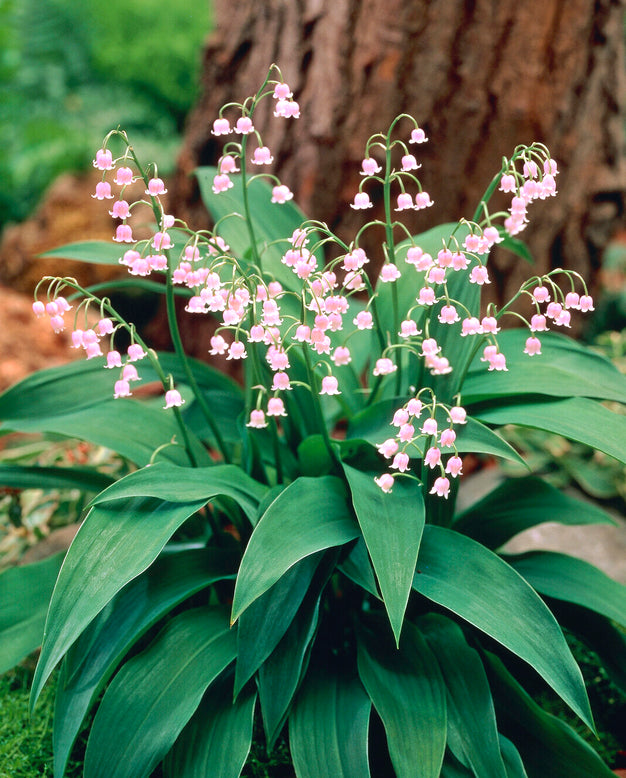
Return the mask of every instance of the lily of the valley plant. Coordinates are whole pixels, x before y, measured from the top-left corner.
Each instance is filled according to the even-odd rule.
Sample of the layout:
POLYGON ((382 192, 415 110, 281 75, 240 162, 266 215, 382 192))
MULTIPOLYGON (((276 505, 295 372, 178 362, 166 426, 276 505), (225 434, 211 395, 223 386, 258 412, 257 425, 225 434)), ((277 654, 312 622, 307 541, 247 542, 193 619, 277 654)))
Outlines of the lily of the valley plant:
MULTIPOLYGON (((497 242, 525 254, 518 235, 545 199, 556 194, 557 166, 544 145, 518 146, 496 174, 472 217, 413 236, 403 223, 404 211, 437 212, 418 178, 420 145, 429 139, 413 118, 403 115, 367 143, 352 207, 367 215, 375 191, 383 195, 385 218, 368 223, 346 244, 323 223, 307 220, 271 170, 272 155, 253 123, 259 102, 272 100, 276 121, 296 121, 301 109, 275 67, 256 95, 223 107, 212 128, 225 142, 217 167, 198 170, 200 189, 216 226, 196 233, 164 210, 165 185, 152 165, 143 166, 123 131, 111 132, 93 161, 103 175, 95 193, 117 222, 113 242, 63 246, 55 255, 126 265, 131 286, 164 294, 174 354, 156 353, 108 300, 69 277, 44 278, 33 307, 57 332, 67 328, 87 359, 35 374, 0 397, 1 430, 75 437, 112 450, 129 463, 129 473, 98 492, 59 570, 60 558, 0 575, 0 584, 14 595, 27 576, 43 593, 52 591, 32 694, 33 705, 54 668, 60 667, 54 725, 55 777, 61 778, 84 719, 93 712, 85 759, 86 778, 142 778, 160 767, 169 778, 238 778, 245 766, 256 720, 270 750, 284 736, 298 778, 476 776, 480 778, 610 776, 610 770, 572 728, 541 710, 524 688, 550 687, 590 730, 594 725, 583 680, 561 629, 568 628, 595 649, 617 680, 624 678, 625 589, 586 562, 550 551, 507 556, 501 549, 515 534, 547 520, 576 525, 611 521, 599 508, 578 502, 533 475, 507 481, 463 511, 455 509, 466 453, 520 459, 495 430, 511 423, 555 432, 624 460, 625 419, 598 401, 626 399, 625 380, 608 361, 563 336, 571 317, 594 309, 583 278, 563 268, 530 278, 506 306, 481 305, 481 291, 490 281, 488 257, 497 242), (216 321, 209 352, 242 365, 242 383, 185 354, 176 321, 183 314, 216 321), (128 186, 140 180, 155 220, 153 239, 134 241, 136 203, 125 200, 128 186), (370 259, 361 246, 364 235, 379 237, 380 255, 370 259), (501 211, 490 204, 497 197, 511 206, 501 211), (174 304, 184 296, 188 315, 174 304), (506 317, 522 326, 503 329, 506 317)), ((26 652, 41 640, 43 616, 33 625, 19 609, 14 615, 26 652)), ((9 486, 18 474, 37 483, 37 467, 16 466, 2 475, 9 486)), ((101 472, 81 468, 83 489, 102 489, 101 472)), ((58 484, 76 483, 76 471, 58 468, 58 484)))

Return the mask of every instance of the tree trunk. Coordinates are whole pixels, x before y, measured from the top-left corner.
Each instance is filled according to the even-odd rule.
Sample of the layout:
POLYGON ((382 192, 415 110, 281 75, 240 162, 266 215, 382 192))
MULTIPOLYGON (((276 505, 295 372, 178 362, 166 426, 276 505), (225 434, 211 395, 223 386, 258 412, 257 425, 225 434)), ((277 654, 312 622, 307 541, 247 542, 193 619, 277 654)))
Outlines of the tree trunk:
MULTIPOLYGON (((358 172, 368 136, 387 129, 396 114, 407 111, 424 127, 431 142, 418 147, 422 183, 436 203, 434 208, 412 214, 407 223, 413 234, 443 221, 470 218, 490 179, 518 143, 544 142, 560 165, 559 197, 530 206, 531 225, 523 235, 536 259, 537 273, 561 264, 588 276, 598 265, 602 251, 623 213, 626 172, 624 152, 624 0, 410 0, 215 0, 216 30, 204 52, 203 94, 189 120, 173 193, 181 215, 197 226, 207 223, 191 173, 197 165, 216 163, 222 145, 209 132, 221 104, 255 93, 271 61, 279 64, 302 109, 298 122, 273 120, 266 100, 254 121, 275 157, 274 169, 308 215, 327 222, 348 241, 363 223, 363 215, 347 207, 358 187, 358 172)), ((491 263, 496 299, 507 298, 532 271, 522 260, 500 251, 491 263)), ((381 201, 366 216, 381 216, 381 201)))

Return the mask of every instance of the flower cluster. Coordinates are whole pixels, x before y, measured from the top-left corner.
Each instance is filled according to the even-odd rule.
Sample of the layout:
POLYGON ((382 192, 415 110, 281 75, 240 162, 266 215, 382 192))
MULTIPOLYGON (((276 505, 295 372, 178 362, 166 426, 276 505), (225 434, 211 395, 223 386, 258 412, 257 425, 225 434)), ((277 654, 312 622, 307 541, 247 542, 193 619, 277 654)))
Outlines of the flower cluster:
MULTIPOLYGON (((466 410, 459 405, 448 408, 437 402, 433 395, 430 403, 424 404, 420 398, 421 392, 395 411, 391 424, 399 430, 394 437, 386 440, 377 446, 379 452, 387 459, 392 459, 391 468, 399 473, 404 473, 410 469, 410 452, 412 448, 423 459, 424 467, 440 469, 440 476, 436 478, 430 493, 447 498, 450 490, 450 482, 446 474, 454 478, 462 474, 462 461, 455 446, 456 436, 454 425, 466 424, 466 410), (445 412, 448 424, 440 430, 436 417, 438 408, 445 412), (444 464, 442 457, 449 453, 443 450, 450 448, 454 450, 444 464), (425 412, 427 414, 419 428, 418 421, 425 412), (416 446, 422 439, 424 444, 422 452, 422 446, 416 446)), ((394 475, 388 472, 375 479, 376 482, 384 492, 390 492, 394 482, 394 475)))
MULTIPOLYGON (((518 234, 527 224, 530 203, 556 194, 557 165, 542 144, 517 148, 491 184, 488 196, 497 188, 513 195, 509 210, 489 214, 486 195, 472 221, 463 221, 451 236, 429 252, 413 238, 396 247, 393 231, 408 232, 391 211, 422 210, 434 204, 415 174, 421 166, 408 145, 427 142, 426 134, 411 117, 400 115, 386 133, 370 137, 361 166, 362 179, 351 207, 365 210, 373 204, 363 186, 372 182, 383 185, 386 221, 368 223, 348 246, 323 223, 305 222, 282 240, 280 282, 263 261, 249 212, 245 212, 250 238, 250 259, 236 258, 219 231, 194 233, 166 212, 162 197, 167 191, 155 168, 143 171, 123 132, 109 135, 92 163, 104 174, 93 197, 115 200, 109 215, 120 221, 112 240, 132 244, 118 260, 134 276, 164 275, 169 295, 175 286, 183 287, 188 297, 186 312, 212 315, 219 321, 208 352, 233 361, 247 360, 254 377, 247 392, 245 423, 258 430, 289 416, 289 393, 296 384, 307 387, 322 418, 320 396, 342 399, 344 380, 359 384, 371 404, 393 380, 397 394, 403 386, 403 366, 416 359, 434 376, 445 376, 457 368, 443 351, 441 332, 451 326, 460 338, 474 338, 489 371, 507 371, 506 358, 497 345, 500 320, 512 303, 499 310, 491 304, 482 314, 452 296, 451 289, 490 284, 487 262, 491 249, 508 235, 518 234), (383 225, 386 233, 381 271, 375 281, 365 272, 370 260, 358 242, 365 231, 383 225), (382 323, 376 305, 386 287, 397 300, 397 283, 403 277, 402 287, 412 289, 409 310, 395 310, 393 331, 382 323), (157 228, 151 240, 135 241, 129 219, 138 202, 151 206, 157 228), (353 351, 360 343, 378 343, 378 349, 364 373, 354 367, 353 351), (125 199, 126 187, 140 179, 145 183, 145 198, 132 203, 125 199), (117 159, 108 148, 108 139, 117 134, 125 146, 117 159), (402 122, 411 124, 410 134, 399 140, 392 135, 402 122), (324 263, 322 249, 334 250, 335 256, 324 263), (299 362, 297 381, 291 370, 299 362)), ((451 479, 463 473, 453 426, 466 422, 462 405, 446 406, 431 395, 429 405, 423 405, 425 386, 395 412, 393 422, 399 433, 377 447, 383 458, 392 459, 390 470, 376 479, 382 490, 389 493, 398 474, 414 477, 412 459, 421 459, 425 469, 441 469, 430 492, 447 498, 451 479), (438 430, 442 412, 450 423, 438 430), (423 413, 429 414, 421 426, 417 423, 423 413)), ((244 193, 249 183, 246 170, 271 164, 274 157, 254 125, 254 113, 261 99, 274 100, 274 116, 281 120, 298 119, 301 110, 283 76, 273 82, 268 77, 256 96, 225 106, 212 126, 212 134, 227 139, 210 187, 217 198, 235 187, 232 175, 239 174, 244 193), (236 111, 233 127, 225 114, 236 111), (251 154, 247 145, 252 138, 257 142, 251 154)), ((559 269, 523 284, 516 297, 527 296, 535 309, 529 321, 515 313, 530 329, 524 352, 530 356, 542 353, 538 334, 549 326, 570 327, 570 310, 593 311, 593 302, 578 274, 559 269), (570 291, 563 291, 557 281, 567 281, 570 291), (584 288, 581 296, 574 289, 579 280, 584 288)), ((148 354, 134 330, 102 301, 100 320, 94 329, 74 329, 72 340, 90 358, 105 356, 105 367, 120 370, 113 397, 129 397, 131 382, 139 379, 134 363, 148 354), (132 343, 124 357, 114 348, 113 337, 120 326, 130 331, 132 343), (102 338, 110 338, 106 356, 101 347, 102 338)), ((38 315, 48 314, 54 331, 62 331, 69 304, 59 293, 66 286, 79 289, 66 279, 55 279, 49 287, 47 304, 37 300, 33 307, 38 315)), ((290 189, 271 173, 261 172, 253 176, 270 182, 271 200, 278 207, 294 197, 290 189)), ((161 376, 167 409, 184 403, 170 376, 161 376)), ((86 307, 96 299, 86 296, 86 307)))

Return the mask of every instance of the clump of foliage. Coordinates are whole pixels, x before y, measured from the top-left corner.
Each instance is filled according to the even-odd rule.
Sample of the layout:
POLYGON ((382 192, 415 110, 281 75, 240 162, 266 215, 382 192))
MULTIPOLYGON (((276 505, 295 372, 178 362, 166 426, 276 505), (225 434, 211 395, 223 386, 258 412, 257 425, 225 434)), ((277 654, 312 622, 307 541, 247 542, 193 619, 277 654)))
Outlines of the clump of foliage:
MULTIPOLYGON (((596 728, 583 677, 563 632, 570 629, 598 654, 614 681, 623 687, 626 589, 581 559, 545 551, 511 555, 502 549, 512 536, 549 520, 571 525, 612 522, 601 508, 581 503, 534 475, 509 479, 464 511, 456 507, 467 452, 521 461, 496 430, 508 423, 557 433, 625 462, 626 418, 601 405, 626 399, 626 380, 609 361, 551 330, 568 327, 573 313, 594 310, 584 279, 563 267, 529 279, 504 307, 480 304, 491 248, 498 242, 524 255, 516 235, 526 227, 530 204, 556 194, 557 165, 543 144, 520 145, 501 164, 472 217, 413 235, 398 212, 427 210, 434 204, 416 176, 420 165, 408 145, 428 141, 415 119, 404 114, 367 143, 352 208, 368 212, 371 191, 382 188, 385 216, 365 223, 348 245, 324 223, 305 219, 287 186, 265 168, 273 158, 253 124, 258 103, 269 100, 279 121, 297 120, 301 108, 274 65, 256 95, 223 107, 212 130, 226 140, 217 168, 198 170, 201 193, 215 221, 214 230, 195 232, 164 210, 165 184, 152 165, 143 166, 125 131, 111 131, 93 160, 103 175, 94 192, 118 222, 113 244, 92 242, 61 247, 50 255, 127 266, 131 284, 163 293, 174 353, 156 353, 112 303, 69 277, 45 277, 35 291, 33 311, 58 332, 67 327, 86 360, 32 375, 0 396, 2 430, 74 436, 111 449, 134 466, 97 493, 66 556, 0 574, 0 608, 0 639, 19 630, 23 646, 44 636, 32 690, 33 706, 55 668, 59 668, 53 735, 56 778, 61 777, 84 721, 92 717, 85 755, 85 778, 147 778, 157 769, 169 778, 237 778, 243 773, 259 723, 271 751, 286 739, 297 778, 365 778, 370 775, 429 778, 610 778, 610 769, 569 724, 541 709, 531 695, 538 676, 592 733, 596 728), (186 312, 218 319, 209 352, 243 364, 242 385, 184 353, 175 295, 187 298, 186 312), (359 243, 365 230, 380 234, 380 271, 374 280, 364 271, 369 259, 359 243), (136 206, 153 208, 154 236, 135 241, 136 206), (501 318, 512 314, 526 326, 501 332, 501 318), (142 181, 142 199, 126 198, 133 181, 142 181), (497 189, 512 196, 501 209, 491 201, 497 189), (44 606, 27 619, 37 593, 44 606)), ((7 662, 17 649, 5 638, 0 644, 7 662)), ((26 465, 20 477, 38 475, 26 465)), ((59 468, 59 482, 72 476, 59 468)))

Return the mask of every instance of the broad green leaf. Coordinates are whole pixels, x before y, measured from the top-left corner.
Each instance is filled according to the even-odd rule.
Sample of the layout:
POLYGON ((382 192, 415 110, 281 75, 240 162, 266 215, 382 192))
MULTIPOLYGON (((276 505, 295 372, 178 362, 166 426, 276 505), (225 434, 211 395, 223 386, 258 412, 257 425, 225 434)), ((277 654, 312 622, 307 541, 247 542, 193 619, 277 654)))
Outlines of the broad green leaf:
POLYGON ((506 561, 521 575, 525 578, 532 587, 543 595, 583 606, 619 623, 626 626, 626 586, 614 580, 589 563, 565 554, 546 551, 535 551, 524 554, 506 557, 506 561))
POLYGON ((479 654, 468 645, 460 627, 448 618, 439 615, 431 614, 419 621, 419 626, 438 662, 443 676, 446 688, 448 720, 448 746, 457 758, 464 764, 468 763, 478 778, 506 778, 506 770, 501 756, 494 707, 486 674, 479 654))
POLYGON ((362 472, 344 463, 343 468, 350 488, 352 502, 372 563, 395 638, 399 642, 406 608, 414 574, 420 542, 425 521, 425 509, 421 485, 417 481, 398 479, 395 484, 393 497, 384 494, 374 481, 374 474, 362 472))
POLYGON ((501 249, 505 249, 527 261, 527 262, 532 265, 536 263, 526 243, 520 239, 510 236, 508 233, 504 232, 500 234, 500 240, 498 244, 501 249))
POLYGON ((585 688, 580 671, 572 656, 559 626, 554 617, 537 594, 523 578, 494 553, 467 537, 449 529, 428 524, 424 531, 413 587, 426 597, 448 609, 490 636, 531 665, 586 724, 593 730, 593 721, 585 688))
POLYGON ((613 774, 596 753, 575 731, 555 717, 544 712, 531 698, 507 671, 502 662, 492 654, 488 654, 490 683, 493 690, 499 724, 504 733, 514 744, 520 753, 529 778, 613 778, 613 774))
POLYGON ((439 778, 445 750, 447 725, 445 685, 436 659, 417 627, 409 621, 405 623, 398 649, 382 618, 370 618, 357 631, 359 676, 385 728, 389 751, 397 778, 414 778, 418 769, 420 778, 439 778))
POLYGON ((306 669, 313 639, 316 633, 318 622, 320 596, 310 591, 303 604, 273 652, 259 669, 257 681, 264 727, 268 749, 272 749, 285 721, 298 686, 306 669))
POLYGON ((340 480, 331 475, 318 478, 298 478, 280 493, 261 518, 251 536, 241 564, 234 593, 232 616, 233 623, 249 605, 260 596, 299 560, 324 549, 344 545, 360 535, 358 526, 351 515, 343 485, 340 480))
MULTIPOLYGON (((99 414, 103 404, 111 404, 114 408, 128 404, 127 400, 113 400, 113 377, 110 370, 103 369, 104 358, 71 362, 62 366, 39 371, 29 376, 0 395, 0 419, 5 429, 29 431, 47 431, 58 417, 66 419, 87 408, 97 408, 99 414), (32 412, 33 407, 37 408, 36 419, 32 412)), ((189 363, 196 379, 211 407, 215 409, 218 426, 227 428, 238 403, 242 403, 242 390, 233 380, 206 364, 190 359, 189 363)), ((175 354, 159 353, 158 358, 165 373, 171 373, 177 383, 185 384, 186 376, 175 354)), ((133 385, 133 391, 147 383, 158 382, 158 376, 148 359, 142 361, 139 369, 141 380, 133 385)), ((173 415, 164 412, 158 416, 152 416, 150 422, 161 424, 166 431, 173 415)), ((184 407, 184 416, 189 412, 193 422, 194 404, 184 407)), ((71 429, 71 423, 67 421, 61 434, 69 434, 66 429, 71 429)), ((88 425, 83 414, 78 414, 78 421, 88 425)), ((95 425, 95 429, 104 434, 100 428, 107 425, 95 425)), ((170 447, 164 451, 176 450, 170 447)))
POLYGON ((238 694, 241 689, 273 651, 289 627, 307 593, 323 552, 318 552, 299 561, 292 567, 272 586, 251 604, 240 616, 238 634, 238 651, 235 682, 235 694, 238 694))
POLYGON ((562 399, 529 401, 498 405, 491 404, 475 407, 471 414, 485 423, 498 425, 515 424, 520 426, 541 429, 561 435, 569 439, 586 444, 615 458, 621 462, 626 463, 626 448, 623 443, 626 438, 626 415, 614 413, 593 400, 580 397, 562 399))
MULTIPOLYGON (((354 438, 360 438, 374 445, 382 443, 386 439, 393 436, 397 430, 391 426, 394 411, 403 405, 407 398, 391 398, 374 404, 368 408, 354 415, 350 421, 348 429, 348 442, 354 438)), ((525 465, 524 461, 516 451, 496 433, 474 419, 468 417, 467 424, 456 426, 457 437, 455 444, 460 453, 469 452, 491 454, 525 465)), ((419 438, 406 450, 411 458, 422 458, 426 447, 426 438, 419 438)), ((448 415, 439 407, 435 417, 441 429, 449 425, 448 415)), ((419 419, 414 426, 420 427, 419 419)))
POLYGON ((369 778, 370 773, 368 762, 368 732, 371 703, 358 678, 349 678, 333 669, 317 667, 308 671, 289 718, 289 736, 290 748, 297 778, 369 778))
POLYGON ((507 371, 488 371, 478 358, 483 355, 480 350, 463 385, 463 402, 468 405, 497 397, 532 395, 549 395, 557 397, 575 396, 626 402, 626 379, 608 359, 564 336, 553 333, 540 333, 543 354, 531 357, 523 353, 529 330, 523 329, 502 331, 498 336, 498 345, 507 358, 507 371))
POLYGON ((149 567, 172 535, 188 518, 205 504, 205 500, 179 504, 167 503, 150 498, 135 498, 124 504, 98 505, 89 512, 67 553, 53 593, 47 617, 42 650, 33 681, 30 704, 34 705, 44 684, 55 666, 84 629, 125 585, 149 567))
POLYGON ((251 747, 256 696, 254 691, 246 690, 233 701, 232 682, 220 676, 208 689, 194 714, 165 758, 163 767, 165 778, 239 778, 251 747))
POLYGON ((201 500, 207 501, 219 496, 226 496, 235 500, 245 512, 253 523, 256 519, 259 503, 267 491, 267 487, 255 481, 236 465, 223 464, 205 468, 180 467, 168 463, 160 462, 132 473, 119 480, 99 494, 91 503, 95 505, 122 498, 141 497, 152 497, 172 503, 180 503, 201 500))
POLYGON ((116 675, 106 691, 93 722, 85 756, 85 778, 147 778, 169 750, 197 708, 206 689, 234 659, 236 654, 236 631, 229 629, 227 613, 224 609, 198 608, 185 611, 172 619, 144 651, 127 662, 116 675))
POLYGON ((88 626, 69 650, 62 665, 56 696, 53 736, 55 777, 62 778, 71 749, 86 714, 128 650, 149 628, 186 598, 216 581, 235 577, 237 560, 235 555, 220 548, 211 547, 161 555, 149 569, 128 583, 88 626))
POLYGON ((82 262, 89 263, 111 265, 119 265, 119 261, 126 249, 115 243, 106 241, 90 240, 91 241, 76 242, 64 245, 37 255, 41 258, 60 258, 74 260, 78 260, 82 262))
POLYGON ((524 478, 508 479, 479 501, 457 516, 453 525, 455 530, 469 536, 491 549, 497 549, 518 533, 545 522, 558 522, 565 525, 616 523, 606 512, 589 502, 583 502, 565 494, 538 477, 530 476, 524 478))
MULTIPOLYGON (((5 422, 10 430, 27 433, 40 432, 55 433, 71 438, 78 438, 110 449, 140 466, 148 465, 156 449, 175 439, 180 443, 181 432, 173 414, 132 400, 120 399, 104 401, 97 409, 90 407, 66 414, 42 419, 37 415, 5 422)), ((183 445, 169 445, 160 450, 159 457, 182 465, 190 463, 183 445)), ((202 465, 207 465, 212 461, 205 449, 192 432, 188 430, 191 447, 197 462, 202 465)))
POLYGON ((9 568, 0 574, 0 674, 5 673, 41 645, 43 636, 46 614, 56 579, 65 553, 61 553, 32 564, 9 568))
POLYGON ((380 599, 380 595, 378 591, 375 577, 364 539, 361 536, 356 542, 348 554, 338 566, 338 569, 352 581, 374 596, 380 599))
POLYGON ((11 488, 22 489, 79 489, 83 491, 100 491, 114 482, 114 478, 93 468, 76 466, 77 467, 63 467, 9 464, 0 464, 0 484, 11 488))

